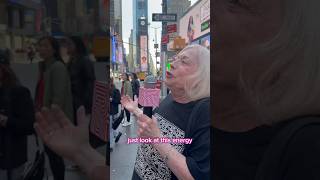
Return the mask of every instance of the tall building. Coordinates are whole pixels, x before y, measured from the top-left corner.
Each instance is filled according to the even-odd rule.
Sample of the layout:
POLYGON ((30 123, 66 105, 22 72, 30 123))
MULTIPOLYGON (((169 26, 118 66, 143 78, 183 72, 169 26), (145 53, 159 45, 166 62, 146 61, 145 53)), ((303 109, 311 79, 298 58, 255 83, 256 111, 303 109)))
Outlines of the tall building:
POLYGON ((99 0, 42 0, 45 7, 45 15, 47 20, 49 24, 47 28, 51 30, 47 33, 57 36, 64 35, 92 35, 99 32, 99 0))
MULTIPOLYGON (((169 22, 168 21, 167 26, 169 25, 176 24, 176 26, 177 32, 171 33, 169 35, 169 39, 172 41, 177 35, 178 37, 179 31, 179 20, 187 11, 191 6, 191 1, 189 0, 167 0, 167 13, 170 13, 177 14, 177 22, 169 22)), ((167 53, 167 57, 170 58, 176 54, 177 53, 173 52, 168 51, 167 53)))
POLYGON ((133 51, 135 62, 137 65, 137 71, 148 71, 149 67, 147 62, 149 58, 148 53, 149 55, 148 48, 148 1, 146 0, 133 0, 133 35, 134 33, 133 39, 133 43, 135 46, 133 47, 133 51))
POLYGON ((120 35, 122 38, 122 0, 110 0, 110 23, 111 27, 116 34, 120 35))
POLYGON ((129 53, 127 57, 127 59, 130 73, 131 72, 135 72, 136 65, 133 56, 134 58, 133 53, 133 31, 131 28, 131 31, 129 39, 129 53))
POLYGON ((112 59, 111 63, 112 71, 115 72, 122 72, 126 71, 125 62, 125 58, 126 60, 124 53, 122 39, 122 0, 110 0, 110 9, 109 13, 110 17, 110 30, 112 45, 112 59))
MULTIPOLYGON (((177 23, 179 20, 185 13, 191 5, 191 1, 189 0, 167 0, 167 13, 172 13, 177 14, 177 22, 173 23, 167 23, 167 25, 173 24, 177 24, 177 31, 179 28, 179 23, 177 23)), ((176 35, 177 35, 177 33, 173 34, 176 35)))
POLYGON ((1 48, 10 48, 14 59, 18 59, 17 56, 20 59, 24 59, 25 52, 25 48, 35 42, 35 38, 40 32, 40 26, 42 22, 41 15, 40 10, 41 12, 41 1, 37 0, 19 0, 21 1, 13 0, 1 0, 0 3, 1 14, 0 23, 0 40, 1 48))

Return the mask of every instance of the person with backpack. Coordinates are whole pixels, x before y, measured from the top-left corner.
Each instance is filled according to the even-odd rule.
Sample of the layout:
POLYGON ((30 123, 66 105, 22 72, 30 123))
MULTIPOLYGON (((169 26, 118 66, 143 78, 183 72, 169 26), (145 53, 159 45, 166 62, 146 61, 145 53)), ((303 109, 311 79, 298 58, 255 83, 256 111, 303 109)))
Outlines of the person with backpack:
POLYGON ((214 19, 213 24, 214 30, 212 35, 213 39, 212 45, 213 49, 212 74, 213 79, 212 126, 212 179, 223 180, 320 180, 320 71, 320 55, 319 50, 320 38, 320 22, 317 18, 320 14, 319 7, 320 1, 278 0, 244 1, 231 1, 213 0, 213 13, 214 19))
POLYGON ((111 147, 111 150, 114 145, 115 142, 116 144, 119 140, 122 134, 121 132, 118 132, 112 128, 112 125, 113 121, 116 117, 116 116, 119 112, 119 108, 121 97, 120 92, 115 86, 112 78, 110 78, 110 115, 110 149, 111 147))
POLYGON ((33 125, 35 118, 34 107, 30 92, 28 89, 20 84, 15 74, 8 63, 10 58, 8 52, 0 49, 0 180, 20 180, 23 174, 28 155, 27 151, 28 145, 27 136, 34 133, 33 125))

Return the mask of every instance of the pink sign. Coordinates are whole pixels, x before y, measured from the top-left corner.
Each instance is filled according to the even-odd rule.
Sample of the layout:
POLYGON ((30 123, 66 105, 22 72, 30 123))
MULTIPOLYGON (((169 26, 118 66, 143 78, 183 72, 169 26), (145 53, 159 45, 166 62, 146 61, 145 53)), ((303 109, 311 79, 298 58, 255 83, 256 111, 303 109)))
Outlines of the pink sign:
POLYGON ((141 87, 139 90, 139 101, 138 99, 139 104, 145 107, 158 107, 160 102, 160 89, 150 89, 141 87))

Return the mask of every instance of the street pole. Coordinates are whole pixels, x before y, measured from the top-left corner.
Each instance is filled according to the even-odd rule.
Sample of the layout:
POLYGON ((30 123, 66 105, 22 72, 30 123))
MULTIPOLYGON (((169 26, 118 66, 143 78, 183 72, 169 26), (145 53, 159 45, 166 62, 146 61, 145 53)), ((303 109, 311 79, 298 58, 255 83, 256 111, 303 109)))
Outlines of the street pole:
MULTIPOLYGON (((166 55, 167 47, 168 46, 164 45, 162 47, 162 78, 162 93, 161 93, 163 98, 166 97, 167 93, 167 89, 165 84, 164 82, 166 78, 166 55)), ((162 12, 163 14, 167 14, 167 0, 162 0, 162 12)), ((162 22, 162 37, 167 34, 167 22, 163 21, 165 22, 162 22)))
MULTIPOLYGON (((156 68, 156 72, 158 75, 158 70, 157 65, 158 67, 157 62, 157 54, 158 50, 157 52, 158 46, 159 45, 157 45, 155 49, 156 49, 155 59, 156 61, 155 60, 156 68)), ((157 28, 153 28, 155 29, 155 44, 158 44, 157 41, 157 28)))

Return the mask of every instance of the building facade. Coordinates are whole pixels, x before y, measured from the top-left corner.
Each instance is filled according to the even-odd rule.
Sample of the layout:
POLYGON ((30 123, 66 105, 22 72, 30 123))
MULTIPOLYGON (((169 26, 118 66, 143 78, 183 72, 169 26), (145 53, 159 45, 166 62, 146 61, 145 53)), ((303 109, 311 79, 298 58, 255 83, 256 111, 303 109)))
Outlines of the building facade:
POLYGON ((133 42, 134 46, 133 47, 133 51, 135 62, 137 66, 136 70, 137 72, 144 71, 148 71, 149 66, 148 62, 151 62, 149 61, 148 42, 148 1, 146 0, 133 0, 133 42))

